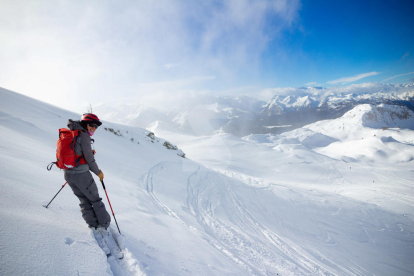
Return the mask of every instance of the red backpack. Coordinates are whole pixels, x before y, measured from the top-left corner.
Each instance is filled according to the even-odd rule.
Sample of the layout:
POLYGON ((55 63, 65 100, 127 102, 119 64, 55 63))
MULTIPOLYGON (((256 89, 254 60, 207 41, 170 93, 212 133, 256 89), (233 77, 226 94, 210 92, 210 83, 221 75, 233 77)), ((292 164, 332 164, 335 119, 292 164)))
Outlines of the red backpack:
POLYGON ((55 163, 57 167, 61 169, 71 169, 80 165, 87 163, 83 155, 75 155, 75 146, 80 130, 70 130, 62 127, 59 131, 59 138, 57 142, 57 146, 56 155, 57 161, 49 164, 47 168, 49 171, 55 163))

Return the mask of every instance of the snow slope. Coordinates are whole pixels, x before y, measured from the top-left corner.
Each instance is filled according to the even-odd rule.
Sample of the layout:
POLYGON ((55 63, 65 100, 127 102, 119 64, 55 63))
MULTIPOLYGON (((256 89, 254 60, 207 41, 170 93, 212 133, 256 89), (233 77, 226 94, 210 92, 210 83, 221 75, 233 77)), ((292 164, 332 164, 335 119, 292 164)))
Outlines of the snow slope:
POLYGON ((382 164, 374 162, 370 164, 357 160, 351 164, 319 153, 301 144, 281 144, 276 148, 243 140, 227 134, 197 137, 161 130, 162 124, 154 124, 152 131, 179 146, 189 158, 179 157, 176 150, 169 150, 163 146, 165 141, 140 128, 105 122, 94 136, 97 162, 105 174, 105 184, 123 236, 122 241, 126 257, 120 261, 106 258, 81 217, 77 200, 68 187, 64 188, 47 210, 43 208, 64 183, 62 172, 57 169, 46 171, 46 165, 54 159, 58 129, 65 126, 68 118, 77 119, 80 115, 69 112, 0 88, 0 183, 2 192, 0 196, 0 275, 271 275, 413 275, 412 253, 414 249, 413 192, 410 184, 413 178, 412 161, 382 164))
MULTIPOLYGON (((259 212, 254 212, 257 216, 266 217, 267 225, 277 221, 280 227, 273 231, 294 242, 296 248, 300 248, 329 263, 330 273, 342 275, 409 275, 413 273, 413 266, 409 260, 414 252, 413 239, 414 192, 411 181, 414 177, 413 162, 413 130, 391 129, 385 130, 368 128, 361 125, 351 129, 355 122, 350 122, 347 115, 343 118, 316 123, 281 135, 254 135, 241 139, 223 133, 210 136, 195 137, 171 132, 160 127, 150 129, 158 135, 172 141, 185 151, 187 156, 213 169, 249 185, 254 194, 260 189, 272 192, 272 196, 257 195, 255 206, 266 206, 259 212), (372 158, 377 140, 383 144, 384 153, 381 159, 372 158), (361 142, 355 149, 359 156, 350 157, 347 141, 361 142), (393 264, 397 255, 406 259, 397 265, 393 264), (338 148, 330 150, 330 146, 338 143, 338 148), (348 155, 340 154, 348 148, 348 155), (370 141, 369 137, 375 137, 376 141, 370 141), (331 155, 339 156, 334 159, 331 155)), ((361 111, 370 107, 360 106, 361 111)), ((248 211, 258 210, 249 206, 248 211)), ((358 112, 357 107, 350 115, 358 112)), ((359 112, 361 118, 366 113, 359 112)), ((242 206, 248 206, 244 201, 242 206)), ((325 271, 320 274, 329 274, 325 271)))
POLYGON ((246 140, 262 144, 271 147, 279 148, 285 144, 295 144, 307 147, 325 155, 338 159, 355 159, 370 162, 375 162, 394 163, 410 161, 414 159, 414 150, 413 146, 414 138, 413 132, 414 128, 414 112, 405 107, 382 104, 377 106, 365 104, 358 106, 344 114, 342 117, 337 119, 320 121, 289 132, 278 135, 251 135, 244 138, 246 140))
MULTIPOLYGON (((105 174, 105 182, 108 193, 124 238, 126 255, 123 261, 107 260, 81 217, 78 205, 78 201, 67 185, 47 209, 41 206, 48 203, 64 183, 62 172, 57 169, 47 172, 46 165, 55 159, 55 149, 59 128, 65 127, 68 118, 79 119, 80 115, 69 112, 3 89, 0 93, 0 134, 1 144, 0 181, 2 190, 0 204, 0 234, 1 238, 0 263, 0 275, 7 275, 136 275, 156 275, 160 274, 171 275, 201 273, 214 275, 214 271, 238 270, 231 260, 223 259, 218 255, 216 250, 192 234, 190 230, 178 223, 157 204, 147 189, 146 175, 159 163, 166 162, 185 164, 191 162, 178 156, 175 150, 168 150, 162 145, 163 140, 146 136, 149 132, 142 129, 105 123, 94 136, 97 162, 105 174), (124 137, 119 136, 109 131, 105 131, 104 127, 120 130, 124 137), (191 250, 197 247, 201 252, 191 250)), ((105 197, 104 192, 100 189, 101 196, 105 197)), ((175 181, 169 181, 173 186, 175 181)))

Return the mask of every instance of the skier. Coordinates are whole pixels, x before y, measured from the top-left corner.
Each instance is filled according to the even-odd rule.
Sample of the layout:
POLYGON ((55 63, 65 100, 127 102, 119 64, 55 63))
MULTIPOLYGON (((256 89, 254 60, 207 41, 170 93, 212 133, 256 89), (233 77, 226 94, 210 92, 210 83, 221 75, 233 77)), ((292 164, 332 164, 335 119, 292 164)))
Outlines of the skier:
POLYGON ((74 167, 69 169, 64 169, 64 177, 74 193, 80 201, 80 206, 83 218, 91 229, 100 246, 109 257, 112 251, 117 258, 122 258, 123 254, 117 245, 111 233, 108 228, 111 222, 111 218, 104 205, 99 195, 97 186, 90 172, 91 171, 97 175, 102 183, 104 176, 103 172, 99 168, 94 158, 95 151, 91 147, 91 139, 98 127, 102 124, 97 116, 91 113, 87 113, 82 116, 80 122, 69 119, 67 127, 71 130, 80 130, 78 139, 76 141, 74 148, 76 156, 82 156, 86 162, 80 162, 80 165, 74 167))
POLYGON ((91 136, 93 136, 98 127, 102 124, 97 116, 91 113, 85 113, 79 122, 69 119, 67 127, 71 130, 80 130, 79 136, 75 145, 75 154, 81 156, 85 159, 86 163, 73 168, 64 170, 64 177, 74 193, 80 201, 80 206, 83 218, 91 229, 96 229, 99 227, 106 229, 108 228, 111 220, 110 216, 106 209, 102 200, 99 196, 97 186, 90 172, 90 170, 98 176, 101 182, 104 177, 104 173, 100 170, 94 158, 94 153, 91 147, 91 136))

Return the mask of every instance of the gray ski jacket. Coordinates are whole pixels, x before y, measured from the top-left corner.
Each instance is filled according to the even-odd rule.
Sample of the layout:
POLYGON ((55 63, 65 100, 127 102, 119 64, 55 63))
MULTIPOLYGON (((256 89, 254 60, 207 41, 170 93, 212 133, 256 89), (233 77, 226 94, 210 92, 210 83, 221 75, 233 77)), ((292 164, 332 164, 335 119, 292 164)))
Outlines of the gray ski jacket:
POLYGON ((78 138, 75 145, 75 155, 83 155, 87 163, 83 164, 71 169, 64 169, 65 173, 82 173, 86 172, 90 170, 97 175, 99 176, 100 170, 95 160, 92 152, 91 143, 91 138, 87 132, 82 126, 79 121, 74 121, 70 119, 69 120, 67 125, 70 130, 80 130, 78 138))

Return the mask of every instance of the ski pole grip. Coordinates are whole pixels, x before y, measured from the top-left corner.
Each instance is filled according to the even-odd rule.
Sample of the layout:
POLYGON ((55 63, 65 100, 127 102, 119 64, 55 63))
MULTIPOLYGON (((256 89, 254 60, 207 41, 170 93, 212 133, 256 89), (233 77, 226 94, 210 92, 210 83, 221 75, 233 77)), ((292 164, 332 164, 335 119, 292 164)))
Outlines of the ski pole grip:
POLYGON ((101 182, 104 189, 105 191, 106 189, 106 188, 104 184, 103 179, 101 182))

